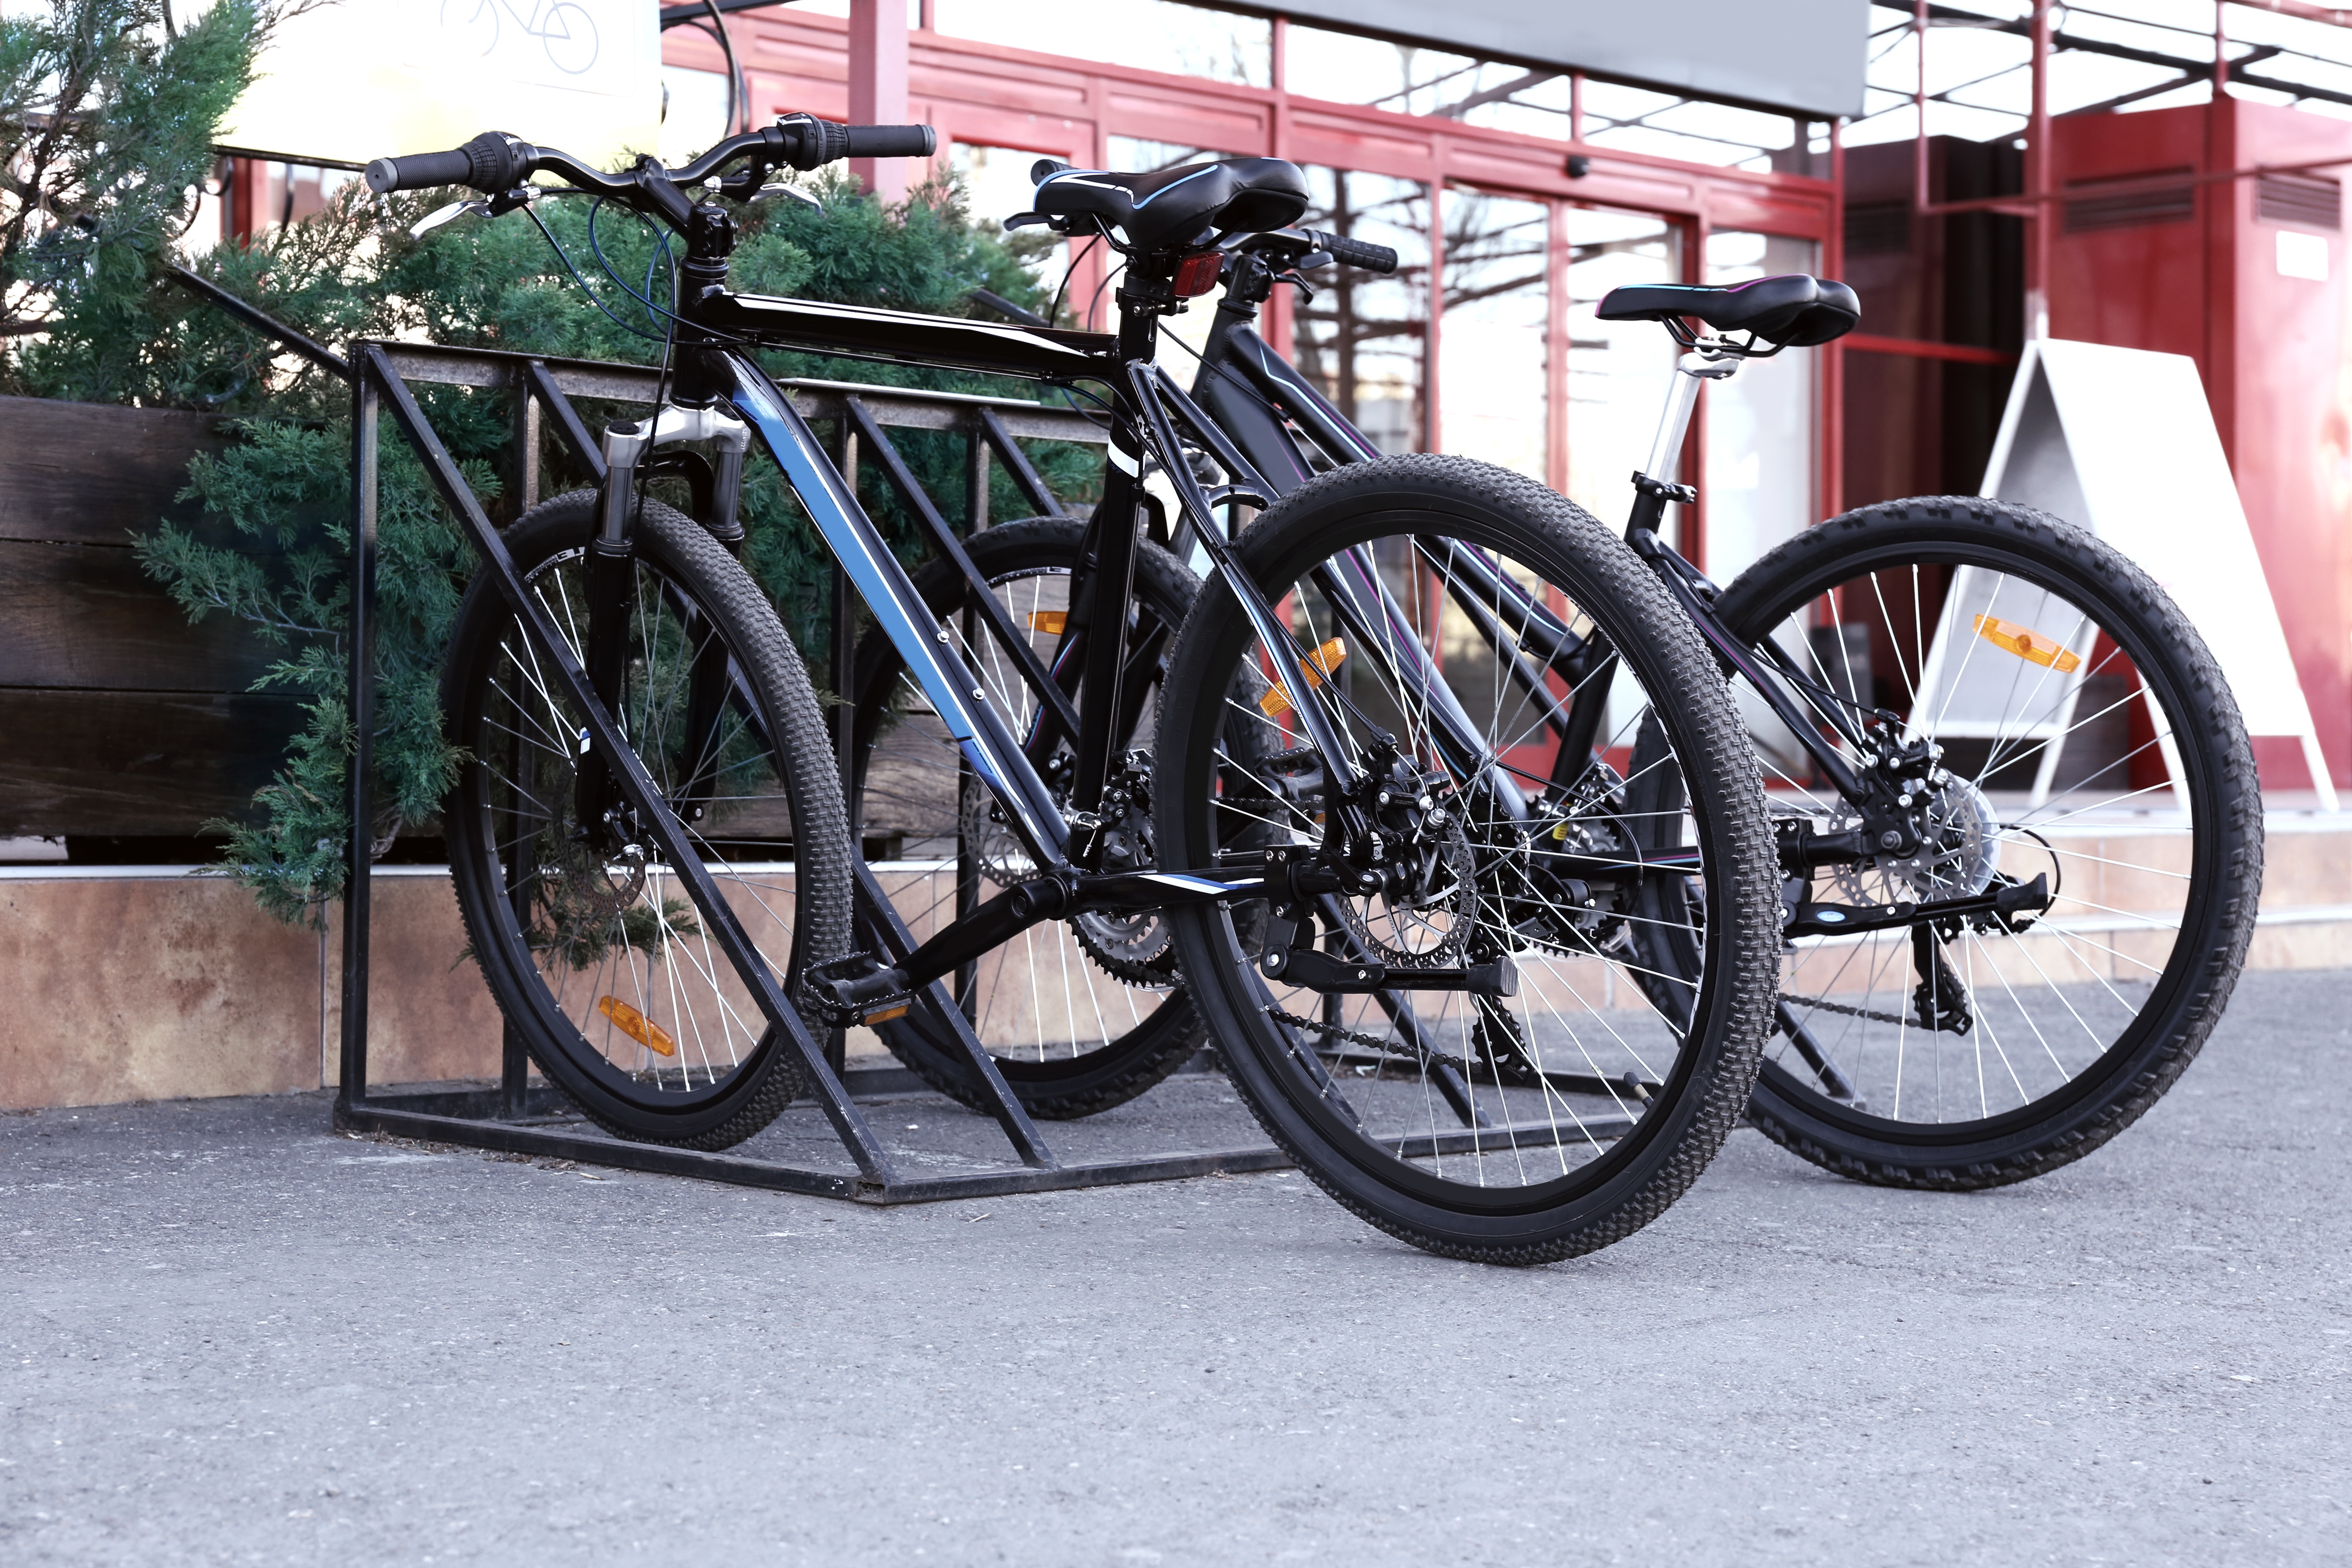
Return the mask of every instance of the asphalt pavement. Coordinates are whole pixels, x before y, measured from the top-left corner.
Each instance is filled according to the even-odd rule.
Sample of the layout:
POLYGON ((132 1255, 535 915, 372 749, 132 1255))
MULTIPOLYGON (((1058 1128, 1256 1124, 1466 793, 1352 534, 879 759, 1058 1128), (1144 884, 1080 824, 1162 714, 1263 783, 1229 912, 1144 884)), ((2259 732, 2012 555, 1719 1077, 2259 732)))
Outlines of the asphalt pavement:
MULTIPOLYGON (((2033 1184, 1966 1197, 1874 1190, 1825 1175, 1742 1131, 1691 1194, 1647 1231, 1597 1256, 1519 1272, 1440 1261, 1368 1230, 1290 1173, 878 1210, 711 1184, 338 1137, 320 1096, 0 1115, 0 1563, 2252 1563, 2341 1562, 2352 1553, 2346 1372, 2352 1367, 2351 973, 2250 975, 2204 1058, 2143 1122, 2091 1159, 2033 1184)), ((1238 1115, 1222 1081, 1203 1076, 1161 1090, 1207 1117, 1238 1115)), ((904 1100, 895 1119, 962 1116, 939 1101, 904 1100)))

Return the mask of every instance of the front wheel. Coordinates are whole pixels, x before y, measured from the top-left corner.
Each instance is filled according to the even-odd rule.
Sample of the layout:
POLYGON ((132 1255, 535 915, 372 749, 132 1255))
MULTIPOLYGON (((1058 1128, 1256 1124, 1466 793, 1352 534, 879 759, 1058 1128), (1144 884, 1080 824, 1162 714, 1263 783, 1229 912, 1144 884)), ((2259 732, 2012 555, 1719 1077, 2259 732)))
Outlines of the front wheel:
POLYGON ((1769 999, 1775 926, 1769 846, 1755 764, 1724 688, 1693 627, 1626 546, 1574 505, 1521 477, 1459 458, 1416 455, 1346 467, 1307 484, 1261 517, 1237 544, 1246 572, 1287 617, 1297 646, 1266 666, 1239 603, 1220 581, 1206 586, 1171 658, 1156 793, 1166 867, 1240 879, 1275 857, 1347 870, 1349 892, 1191 907, 1171 916, 1183 971, 1237 1086, 1267 1131, 1333 1197, 1378 1227, 1439 1254, 1500 1264, 1544 1262, 1608 1246, 1656 1217, 1694 1181, 1737 1121, 1750 1091, 1769 999), (1359 784, 1330 782, 1295 722, 1302 681, 1328 693, 1359 784), (1654 991, 1643 936, 1666 921, 1685 936, 1692 966, 1654 991), (1605 678, 1611 693, 1590 749, 1562 744, 1579 695, 1596 700, 1605 678), (1516 987, 1425 989, 1432 973, 1515 966, 1516 987), (1627 777, 1636 732, 1648 727, 1662 742, 1646 765, 1675 779, 1664 793, 1627 777), (1641 801, 1661 792, 1677 804, 1665 833, 1641 820, 1641 801), (1390 984, 1368 992, 1349 977, 1370 960, 1390 984))
MULTIPOLYGON (((496 585, 484 574, 469 589, 458 616, 442 694, 451 738, 466 758, 446 816, 453 878, 471 950, 507 1019, 543 1073, 600 1125, 621 1137, 709 1150, 726 1147, 766 1127, 798 1091, 803 1073, 794 1046, 769 1026, 647 833, 613 793, 582 778, 582 720, 496 585)), ((815 700, 790 639, 751 580, 704 529, 653 500, 643 503, 629 574, 614 717, 748 933, 786 980, 848 951, 851 884, 845 816, 815 700)), ((598 508, 594 492, 573 492, 536 506, 502 535, 528 590, 577 658, 586 659, 589 552, 598 508)))
MULTIPOLYGON (((1839 740, 1837 751, 1856 766, 1895 769, 1922 837, 1904 853, 1827 856, 1785 868, 1784 900, 1793 919, 1777 1022, 1752 1110, 1764 1132, 1806 1159, 1854 1178, 1887 1184, 1978 1189, 2042 1174, 2098 1148, 2149 1109, 2193 1059, 2230 996, 2252 936, 2263 866, 2261 802, 2251 748, 2232 696, 2197 631, 2153 581, 2107 544, 2042 513, 1977 498, 1937 498, 1873 505, 1811 529, 1751 565, 1721 595, 1718 613, 1750 647, 1774 638, 1803 679, 1790 682, 1823 737, 1864 730, 1869 752, 1839 740), (1923 912, 1905 922, 1844 935, 1825 927, 1837 911, 1906 906, 1923 912), (1924 911, 1991 895, 2012 900, 2013 911, 1931 918, 1924 911)), ((1766 717, 1755 733, 1783 843, 1853 841, 1861 818, 1784 727, 1766 717)))

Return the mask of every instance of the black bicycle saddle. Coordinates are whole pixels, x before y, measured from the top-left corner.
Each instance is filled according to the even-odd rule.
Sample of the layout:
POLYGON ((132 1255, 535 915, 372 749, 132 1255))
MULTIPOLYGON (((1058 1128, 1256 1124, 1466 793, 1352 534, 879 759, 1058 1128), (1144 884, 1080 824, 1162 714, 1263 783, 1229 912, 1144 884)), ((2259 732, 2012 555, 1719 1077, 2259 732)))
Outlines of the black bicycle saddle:
POLYGON ((1762 340, 1784 346, 1811 346, 1828 342, 1854 329, 1861 318, 1858 299, 1848 284, 1801 275, 1784 275, 1723 286, 1651 285, 1621 287, 1607 293, 1596 310, 1598 319, 1609 321, 1661 321, 1692 317, 1722 332, 1751 332, 1762 340))
POLYGON ((1122 229, 1132 246, 1147 252, 1206 243, 1217 232, 1251 232, 1286 227, 1303 215, 1310 196, 1303 174, 1294 163, 1273 157, 1223 158, 1142 174, 1063 168, 1048 174, 1037 184, 1034 210, 1051 216, 1094 216, 1122 229))

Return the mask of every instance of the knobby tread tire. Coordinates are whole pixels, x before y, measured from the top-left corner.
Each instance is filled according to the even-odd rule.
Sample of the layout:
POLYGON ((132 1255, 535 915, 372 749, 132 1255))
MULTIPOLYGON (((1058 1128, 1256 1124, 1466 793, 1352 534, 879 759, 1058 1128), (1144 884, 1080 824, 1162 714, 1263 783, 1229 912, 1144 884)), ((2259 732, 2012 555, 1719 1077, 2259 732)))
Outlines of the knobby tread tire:
POLYGON ((2135 616, 2180 690, 2192 732, 2180 738, 2209 756, 2219 796, 2212 936, 2152 1035, 2124 1062, 2093 1068, 2110 1080, 1996 1148, 1955 1152, 1864 1151, 1764 1081, 1759 1084, 1748 1118, 1768 1138, 1824 1169, 1870 1184, 1950 1192, 1979 1190, 2036 1178, 2086 1156, 2128 1128, 2175 1084, 2211 1034, 2242 970, 2256 922, 2264 860, 2262 802, 2253 754, 2238 706, 2209 647, 2169 596, 2138 566, 2087 532, 2045 512, 1983 498, 1943 497, 1895 500, 1857 509, 1806 531, 1758 560, 1725 590, 1717 607, 1727 624, 1743 636, 1763 635, 1742 620, 1786 592, 1776 585, 1864 555, 1889 539, 1947 544, 1973 536, 2042 556, 2069 571, 2135 616))
MULTIPOLYGON (((1203 1038, 1203 1028, 1190 999, 1180 988, 1117 1044, 1078 1060, 1084 1071, 1055 1076, 1030 1076, 1018 1059, 999 1058, 999 1069, 1030 1116, 1047 1120, 1078 1120, 1127 1103, 1164 1081, 1193 1056, 1203 1038)), ((992 525, 963 540, 965 550, 985 579, 997 572, 1075 560, 1087 532, 1084 519, 1041 517, 992 525)), ((877 1032, 898 1058, 929 1087, 972 1110, 990 1114, 991 1101, 953 1047, 933 1038, 915 1019, 927 1009, 919 1008, 905 1020, 883 1026, 877 1032)), ((876 631, 860 641, 854 684, 858 717, 856 763, 860 794, 880 702, 904 666, 887 638, 876 631)), ((1170 607, 1191 605, 1200 583, 1171 552, 1149 540, 1139 540, 1135 560, 1136 593, 1170 607)), ((961 609, 966 584, 950 563, 934 559, 913 574, 923 603, 942 618, 961 609)), ((1180 613, 1168 622, 1171 631, 1184 619, 1180 613)))
MULTIPOLYGON (((660 563, 693 602, 719 627, 761 701, 780 773, 790 782, 796 875, 795 973, 850 952, 853 884, 847 825, 831 741, 803 665, 772 606, 746 571, 705 529, 667 505, 647 498, 637 521, 638 549, 660 563)), ((487 956, 504 952, 503 933, 488 924, 484 900, 504 911, 504 895, 483 886, 480 857, 467 854, 461 868, 456 839, 476 826, 452 811, 452 860, 467 940, 499 1005, 548 1081, 595 1124, 625 1140, 709 1152, 730 1148, 768 1127, 805 1088, 802 1063, 792 1042, 772 1035, 739 1093, 724 1098, 716 1119, 685 1132, 668 1132, 642 1112, 634 1120, 605 1106, 571 1067, 531 1006, 541 983, 487 956)), ((500 535, 523 578, 559 554, 583 547, 595 531, 597 492, 583 489, 555 497, 531 509, 500 535)), ((470 655, 479 639, 512 616, 493 581, 478 574, 460 606, 443 695, 443 710, 454 721, 464 696, 454 686, 470 673, 470 655)), ((804 1017, 814 1015, 804 985, 793 998, 804 1017)))
MULTIPOLYGON (((1240 1094, 1269 1137, 1328 1194, 1363 1221, 1419 1248, 1459 1260, 1510 1266, 1548 1264, 1611 1246, 1652 1223, 1694 1184, 1747 1111, 1774 1001, 1779 922, 1775 848, 1764 810, 1759 765, 1713 657, 1656 578, 1616 535, 1574 503, 1526 477, 1466 458, 1423 453, 1341 467, 1298 488, 1255 521, 1236 544, 1245 568, 1257 581, 1287 580, 1286 567, 1307 557, 1321 517, 1360 511, 1442 511, 1506 519, 1542 539, 1542 547, 1580 563, 1596 600, 1616 605, 1647 642, 1660 678, 1653 689, 1683 694, 1684 763, 1715 855, 1708 876, 1721 967, 1712 978, 1703 1036, 1678 1104, 1651 1111, 1633 1136, 1645 1140, 1639 1160, 1603 1195, 1580 1197, 1566 1206, 1587 1209, 1560 1229, 1519 1239, 1486 1239, 1439 1228, 1371 1199, 1368 1173, 1331 1160, 1324 1143, 1259 1081, 1255 1037, 1237 1026, 1223 986, 1196 985, 1197 997, 1240 1094)), ((1223 690, 1216 644, 1240 609, 1214 579, 1205 589, 1171 660, 1171 713, 1163 719, 1156 797, 1166 843, 1196 732, 1190 708, 1206 690, 1223 690)), ((1214 951, 1222 923, 1212 905, 1206 917, 1190 910, 1177 927, 1188 974, 1231 959, 1214 951)))

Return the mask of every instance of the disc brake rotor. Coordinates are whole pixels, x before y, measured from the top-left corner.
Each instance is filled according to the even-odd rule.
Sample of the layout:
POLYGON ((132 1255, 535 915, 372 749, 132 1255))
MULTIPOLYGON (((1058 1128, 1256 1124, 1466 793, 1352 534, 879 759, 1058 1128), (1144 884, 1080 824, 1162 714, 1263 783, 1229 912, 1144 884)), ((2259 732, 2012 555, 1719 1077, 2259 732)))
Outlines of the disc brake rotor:
MULTIPOLYGON (((1977 896, 1992 884, 1999 867, 2001 826, 1989 800, 1974 784, 1956 776, 1928 795, 1922 817, 1919 847, 1901 858, 1882 856, 1822 869, 1829 899, 1857 905, 1938 900, 1977 896)), ((1861 825, 1860 816, 1843 805, 1823 824, 1827 831, 1848 831, 1861 825)))
POLYGON ((647 862, 643 847, 633 843, 608 857, 592 844, 559 834, 551 858, 557 875, 548 891, 549 909, 562 923, 598 927, 618 918, 640 900, 646 884, 647 862))
POLYGON ((1371 959, 1390 967, 1418 968, 1449 967, 1460 963, 1473 928, 1476 889, 1473 853, 1458 811, 1448 811, 1444 822, 1411 848, 1433 859, 1427 872, 1414 879, 1418 885, 1398 891, 1359 896, 1340 895, 1335 900, 1344 924, 1371 959))

